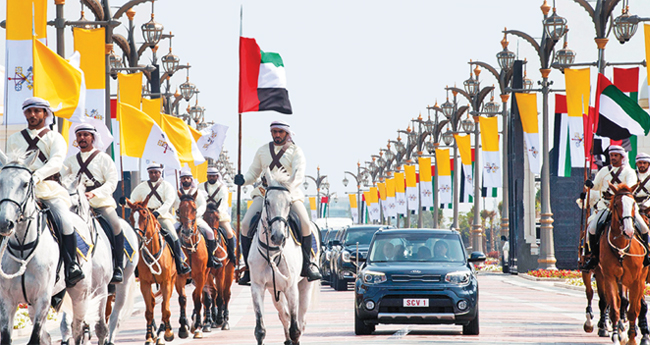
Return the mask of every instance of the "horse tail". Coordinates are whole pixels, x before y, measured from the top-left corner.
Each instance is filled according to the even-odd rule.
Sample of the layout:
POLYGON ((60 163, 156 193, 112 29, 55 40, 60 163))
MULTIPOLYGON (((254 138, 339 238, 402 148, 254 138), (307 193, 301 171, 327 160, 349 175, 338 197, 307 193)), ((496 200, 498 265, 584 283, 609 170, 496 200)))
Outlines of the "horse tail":
POLYGON ((126 290, 125 301, 119 316, 119 320, 126 320, 130 316, 133 309, 134 308, 136 292, 136 286, 135 275, 131 275, 127 283, 128 287, 126 290))

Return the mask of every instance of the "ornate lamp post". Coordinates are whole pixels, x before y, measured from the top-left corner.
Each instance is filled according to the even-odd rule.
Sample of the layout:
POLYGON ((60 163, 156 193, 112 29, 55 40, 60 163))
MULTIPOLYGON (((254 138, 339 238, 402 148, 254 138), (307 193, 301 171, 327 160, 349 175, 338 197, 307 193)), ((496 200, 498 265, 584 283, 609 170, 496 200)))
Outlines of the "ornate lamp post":
MULTIPOLYGON (((434 193, 434 201, 433 228, 439 228, 439 207, 440 203, 439 198, 439 177, 437 157, 435 154, 435 150, 439 145, 442 133, 442 131, 449 122, 448 118, 440 121, 439 116, 442 111, 437 104, 432 107, 427 107, 429 114, 427 125, 427 129, 430 134, 430 141, 427 142, 427 151, 434 156, 435 160, 434 193), (432 122, 430 115, 430 110, 434 110, 434 119, 432 122)), ((446 143, 446 137, 444 137, 445 141, 446 143)))
POLYGON ((303 185, 306 191, 307 190, 309 186, 307 179, 311 180, 315 183, 317 191, 316 196, 317 206, 317 210, 320 211, 320 193, 321 187, 324 187, 324 183, 327 183, 327 187, 330 184, 325 181, 327 177, 327 175, 320 175, 320 168, 318 165, 317 170, 317 174, 316 178, 313 177, 309 175, 305 175, 305 181, 303 185))
POLYGON ((346 178, 345 173, 351 175, 355 180, 357 187, 357 198, 358 220, 358 224, 362 224, 361 215, 362 215, 361 202, 361 185, 364 181, 366 168, 362 167, 358 161, 357 166, 357 172, 358 173, 354 174, 348 171, 344 171, 344 176, 343 183, 346 188, 349 182, 350 181, 346 178))

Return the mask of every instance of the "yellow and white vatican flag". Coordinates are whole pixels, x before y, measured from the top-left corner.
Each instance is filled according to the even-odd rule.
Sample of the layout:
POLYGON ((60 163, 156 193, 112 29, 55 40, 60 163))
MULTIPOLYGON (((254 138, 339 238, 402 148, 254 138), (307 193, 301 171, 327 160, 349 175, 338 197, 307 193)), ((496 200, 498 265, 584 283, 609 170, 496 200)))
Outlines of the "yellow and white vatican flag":
POLYGON ((191 162, 196 165, 201 164, 206 161, 200 151, 189 127, 182 119, 169 115, 163 115, 163 124, 162 128, 170 140, 174 145, 178 152, 179 160, 183 163, 189 163, 191 162))
POLYGON ((571 163, 571 167, 584 167, 585 161, 584 132, 584 122, 583 118, 584 114, 589 114, 590 96, 590 68, 578 69, 572 69, 568 68, 564 70, 566 86, 566 95, 567 109, 569 124, 569 132, 571 143, 570 147, 571 163))
POLYGON ((418 161, 419 167, 419 185, 421 204, 422 208, 429 207, 434 207, 433 194, 432 171, 431 158, 425 157, 419 157, 418 161))
POLYGON ((353 223, 358 224, 359 222, 359 213, 357 199, 357 195, 355 194, 348 194, 349 197, 350 209, 353 223))
POLYGON ((312 220, 316 220, 318 217, 317 208, 316 197, 309 197, 309 199, 311 218, 312 220))
POLYGON ((200 151, 204 157, 213 159, 218 160, 223 147, 226 136, 227 131, 229 127, 224 125, 219 124, 215 124, 202 130, 201 131, 201 138, 197 140, 197 144, 200 151))
MULTIPOLYGON (((650 61, 650 24, 644 24, 645 47, 645 51, 646 61, 650 61)), ((647 72, 647 76, 646 80, 647 84, 648 95, 646 95, 647 99, 650 100, 650 68, 646 67, 647 72)), ((9 73, 8 71, 7 74, 9 73)), ((638 97, 641 98, 643 97, 638 97)))
POLYGON ((80 52, 75 52, 72 57, 67 60, 57 54, 39 40, 33 39, 33 66, 34 96, 48 100, 54 112, 55 116, 66 119, 72 122, 85 122, 85 114, 86 84, 84 74, 80 67, 80 52))
MULTIPOLYGON (((461 162, 463 166, 464 180, 465 186, 474 186, 473 178, 472 157, 471 143, 469 135, 462 135, 454 134, 455 138, 461 158, 461 162)), ((473 188, 465 188, 467 195, 473 196, 474 192, 473 188)))
POLYGON ((497 117, 480 117, 479 121, 480 125, 480 131, 482 148, 484 160, 485 161, 483 171, 483 186, 487 188, 494 187, 502 187, 501 168, 500 169, 501 163, 499 152, 499 141, 497 117))
POLYGON ((163 117, 164 115, 162 112, 162 98, 151 99, 143 98, 142 97, 141 102, 142 111, 151 117, 160 127, 164 129, 163 117))
POLYGON ((378 190, 379 194, 379 201, 380 205, 383 215, 384 219, 388 219, 390 218, 387 214, 387 208, 386 191, 386 187, 385 182, 381 182, 377 183, 377 185, 378 190))
MULTIPOLYGON (((532 173, 536 174, 540 174, 540 170, 541 152, 539 144, 538 118, 537 109, 537 99, 535 93, 515 93, 515 95, 522 124, 528 157, 529 167, 532 173)), ((583 155, 583 164, 584 162, 584 153, 583 155)))
POLYGON ((163 164, 166 169, 180 169, 181 165, 176 149, 162 129, 146 114, 130 105, 118 103, 118 112, 120 128, 120 143, 121 155, 130 157, 141 158, 145 157, 153 160, 152 163, 163 164))
MULTIPOLYGON (((113 137, 110 130, 106 125, 105 118, 106 103, 105 92, 105 32, 104 28, 88 30, 77 28, 73 28, 75 50, 79 52, 81 60, 80 65, 81 69, 84 73, 86 88, 86 98, 84 116, 85 122, 94 126, 97 130, 101 140, 96 140, 95 144, 100 143, 101 147, 95 146, 99 151, 104 151, 113 143, 113 137)), ((79 150, 76 141, 75 130, 76 124, 73 124, 68 121, 64 121, 64 128, 68 128, 66 136, 64 133, 66 129, 61 132, 67 140, 68 146, 67 156, 75 155, 79 150)))
POLYGON ((396 209, 396 213, 404 215, 407 214, 407 200, 405 186, 405 174, 402 172, 397 172, 394 174, 395 188, 396 192, 395 199, 396 209))
MULTIPOLYGON (((117 77, 118 79, 118 90, 117 94, 118 102, 115 111, 117 115, 116 118, 112 118, 112 128, 114 139, 114 145, 113 152, 122 152, 120 140, 121 136, 119 120, 120 116, 120 108, 119 103, 129 105, 139 110, 141 107, 142 81, 143 72, 137 72, 139 73, 127 74, 119 73, 117 77)), ((124 157, 120 160, 116 153, 115 160, 117 170, 130 171, 139 171, 139 159, 132 157, 124 157), (123 167, 119 164, 122 163, 123 167)), ((143 177, 147 177, 146 173, 143 177)))
POLYGON ((368 194, 369 199, 367 199, 368 205, 368 210, 370 219, 374 221, 380 221, 380 213, 381 215, 380 208, 378 191, 377 187, 370 187, 368 194))
POLYGON ((419 204, 419 193, 418 186, 417 182, 416 169, 414 165, 405 165, 404 167, 406 183, 407 209, 413 211, 418 210, 419 204))
POLYGON ((396 202, 396 198, 395 177, 386 179, 386 191, 387 209, 388 217, 397 217, 396 208, 397 210, 396 202))
POLYGON ((449 149, 435 149, 436 161, 437 168, 438 174, 438 178, 439 204, 448 204, 452 202, 452 183, 450 161, 450 156, 449 149))
POLYGON ((34 86, 33 71, 33 51, 32 35, 36 34, 36 39, 42 42, 46 41, 46 30, 47 0, 6 0, 6 47, 4 93, 4 123, 10 125, 27 123, 22 111, 22 104, 25 99, 34 96, 33 90, 34 86))

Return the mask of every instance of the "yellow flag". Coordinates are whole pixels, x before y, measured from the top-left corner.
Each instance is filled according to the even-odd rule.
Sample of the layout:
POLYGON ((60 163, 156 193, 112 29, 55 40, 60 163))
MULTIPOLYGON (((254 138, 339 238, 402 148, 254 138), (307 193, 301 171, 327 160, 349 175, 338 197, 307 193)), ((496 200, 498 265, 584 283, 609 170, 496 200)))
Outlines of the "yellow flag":
POLYGON ((414 165, 405 165, 404 168, 405 175, 406 181, 406 187, 417 187, 417 180, 416 176, 415 167, 414 165))
POLYGON ((350 205, 351 209, 356 209, 358 206, 357 202, 357 198, 356 194, 348 194, 349 198, 350 205))
POLYGON ((370 203, 378 203, 379 198, 378 197, 378 188, 376 187, 370 187, 369 194, 370 199, 367 201, 370 203))
POLYGON ((46 18, 47 12, 47 0, 7 0, 6 36, 6 40, 31 40, 35 30, 36 35, 36 39, 42 39, 46 38, 46 32, 47 22, 46 18), (34 17, 32 23, 32 12, 34 17))
MULTIPOLYGON (((645 48, 646 62, 650 61, 650 24, 644 24, 645 44, 645 48)), ((646 68, 647 72, 647 78, 649 84, 650 82, 650 68, 646 68)))
POLYGON ((367 205, 369 206, 371 203, 371 199, 370 192, 368 191, 364 191, 363 193, 366 204, 367 205))
POLYGON ((69 135, 71 124, 71 122, 65 119, 62 119, 62 125, 61 134, 64 138, 66 141, 66 143, 69 147, 69 135))
POLYGON ((432 180, 431 165, 431 158, 427 157, 419 157, 418 161, 419 163, 420 182, 431 182, 432 180))
POLYGON ((590 99, 590 68, 576 69, 567 68, 564 69, 566 88, 566 92, 567 112, 569 117, 578 117, 582 118, 584 113, 588 115, 590 99))
POLYGON ((253 200, 247 200, 247 208, 248 210, 251 206, 253 202, 253 200))
POLYGON ((79 28, 73 28, 75 50, 81 54, 80 61, 80 69, 84 71, 86 86, 87 89, 105 89, 106 80, 105 59, 105 29, 101 28, 88 30, 79 28))
POLYGON ((404 173, 400 172, 394 174, 394 179, 395 183, 396 193, 405 193, 405 177, 404 173))
POLYGON ((198 183, 202 183, 207 181, 207 175, 208 163, 207 161, 203 163, 195 166, 194 162, 187 162, 188 166, 191 170, 193 175, 198 181, 198 183))
POLYGON ((498 126, 497 117, 479 117, 481 142, 483 151, 499 152, 499 143, 498 126))
POLYGON ((537 104, 536 93, 515 93, 516 98, 522 124, 523 130, 526 133, 538 133, 538 123, 537 104))
POLYGON ((310 210, 314 211, 318 210, 317 209, 316 197, 309 197, 310 209, 310 210))
POLYGON ((472 161, 470 135, 462 135, 454 134, 455 139, 460 153, 461 159, 462 164, 471 166, 472 161))
POLYGON ((386 199, 386 187, 385 183, 377 183, 377 186, 379 194, 380 199, 385 201, 386 199))
POLYGON ((395 183, 395 179, 393 178, 389 178, 391 179, 386 179, 386 191, 387 197, 395 197, 396 192, 395 183))
POLYGON ((182 119, 169 115, 163 115, 164 131, 177 150, 181 163, 187 163, 192 162, 195 164, 200 164, 205 161, 197 146, 189 127, 182 119))
POLYGON ((124 104, 127 104, 135 108, 139 109, 141 108, 142 80, 142 72, 137 72, 139 73, 127 74, 118 73, 118 101, 124 104))
POLYGON ((43 43, 38 40, 32 40, 33 48, 33 68, 34 96, 42 98, 49 101, 57 117, 68 119, 74 122, 83 122, 84 120, 86 90, 83 72, 73 64, 78 64, 79 55, 77 52, 73 58, 72 63, 62 58, 43 43))
POLYGON ((165 131, 167 131, 162 120, 163 115, 161 112, 161 98, 153 99, 148 99, 144 98, 140 101, 142 101, 142 111, 148 115, 165 131))
POLYGON ((435 149, 436 159, 437 170, 439 176, 451 176, 450 159, 449 149, 435 149))
POLYGON ((232 197, 233 193, 231 192, 229 192, 228 202, 228 206, 231 207, 232 207, 232 197))

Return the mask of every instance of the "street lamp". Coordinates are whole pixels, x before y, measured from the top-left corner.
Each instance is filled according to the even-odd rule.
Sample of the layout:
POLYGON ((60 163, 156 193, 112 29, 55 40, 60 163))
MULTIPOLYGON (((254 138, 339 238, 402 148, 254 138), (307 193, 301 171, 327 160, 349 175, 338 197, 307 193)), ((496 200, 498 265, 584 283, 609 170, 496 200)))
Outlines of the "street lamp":
POLYGON ((503 50, 496 54, 497 59, 498 63, 502 70, 511 71, 513 67, 516 56, 514 52, 508 50, 508 46, 509 42, 508 43, 505 33, 504 37, 501 42, 503 50))
POLYGON ((181 95, 187 102, 193 97, 196 92, 196 86, 192 83, 189 80, 189 69, 187 69, 187 71, 186 82, 182 83, 179 87, 181 95))
MULTIPOLYGON (((556 42, 564 35, 567 29, 567 20, 556 13, 555 0, 554 0, 553 13, 550 17, 545 18, 543 22, 546 35, 551 39, 556 42)), ((545 0, 543 7, 548 5, 545 0)), ((541 9, 544 11, 544 8, 541 9)))
POLYGON ((365 168, 361 167, 361 165, 358 161, 357 166, 357 174, 348 171, 344 171, 344 176, 343 183, 346 188, 349 182, 346 176, 347 173, 354 178, 357 186, 357 220, 358 224, 362 224, 362 220, 361 217, 362 213, 361 204, 361 185, 363 181, 364 172, 365 168))
POLYGON ((155 1, 152 1, 152 9, 151 18, 149 22, 142 24, 141 29, 142 33, 145 43, 151 47, 157 45, 160 40, 162 36, 162 32, 164 28, 162 24, 155 22, 154 17, 154 5, 155 1))
POLYGON ((320 190, 326 186, 329 188, 329 183, 326 181, 327 175, 320 175, 320 167, 317 167, 317 174, 316 178, 313 177, 309 175, 305 175, 305 181, 303 185, 306 191, 307 190, 309 185, 308 183, 308 179, 312 180, 315 183, 317 191, 316 195, 317 209, 320 213, 320 190))
POLYGON ((170 77, 174 72, 177 71, 180 64, 180 58, 172 53, 172 34, 170 31, 169 48, 169 53, 165 55, 161 58, 163 69, 170 77))

